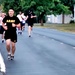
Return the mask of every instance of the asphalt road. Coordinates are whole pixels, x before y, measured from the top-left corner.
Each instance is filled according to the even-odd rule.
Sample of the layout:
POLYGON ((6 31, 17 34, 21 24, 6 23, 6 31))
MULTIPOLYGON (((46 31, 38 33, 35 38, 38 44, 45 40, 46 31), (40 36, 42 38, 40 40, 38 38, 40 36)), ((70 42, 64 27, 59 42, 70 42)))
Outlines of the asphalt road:
POLYGON ((75 34, 67 33, 68 32, 63 32, 52 29, 50 29, 34 28, 32 32, 32 37, 29 38, 27 32, 27 27, 26 29, 23 33, 22 35, 18 35, 18 41, 16 45, 16 48, 15 59, 12 61, 7 60, 7 51, 6 53, 5 43, 1 43, 0 41, 0 49, 3 56, 6 67, 6 75, 75 75, 75 34))

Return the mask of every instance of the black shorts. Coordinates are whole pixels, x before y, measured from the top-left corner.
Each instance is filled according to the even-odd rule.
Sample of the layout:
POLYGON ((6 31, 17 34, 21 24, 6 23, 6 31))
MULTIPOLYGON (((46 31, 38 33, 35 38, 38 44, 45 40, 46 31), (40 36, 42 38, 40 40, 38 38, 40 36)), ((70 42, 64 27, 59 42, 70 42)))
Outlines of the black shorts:
POLYGON ((16 32, 12 33, 11 33, 7 31, 5 33, 5 40, 11 39, 10 40, 15 43, 17 42, 17 33, 16 32))
POLYGON ((25 23, 22 22, 22 26, 25 26, 25 23))
POLYGON ((4 30, 4 29, 1 25, 0 27, 0 34, 3 34, 4 30))
POLYGON ((28 26, 29 26, 33 27, 33 22, 28 22, 28 26))

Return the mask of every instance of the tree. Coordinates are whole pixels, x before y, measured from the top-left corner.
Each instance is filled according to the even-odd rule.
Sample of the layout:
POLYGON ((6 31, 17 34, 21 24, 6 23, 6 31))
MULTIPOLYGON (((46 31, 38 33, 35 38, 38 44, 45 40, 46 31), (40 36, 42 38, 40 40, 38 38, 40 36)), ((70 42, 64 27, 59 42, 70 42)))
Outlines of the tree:
POLYGON ((75 0, 61 0, 62 4, 64 4, 64 5, 69 7, 69 9, 72 13, 74 18, 74 8, 75 0))
POLYGON ((5 0, 3 4, 3 9, 6 13, 7 12, 9 8, 13 8, 14 9, 16 13, 20 11, 26 12, 31 9, 32 10, 36 13, 37 17, 38 15, 40 20, 42 27, 43 25, 43 20, 44 16, 50 14, 54 14, 55 15, 64 13, 64 14, 69 12, 69 7, 64 5, 62 1, 61 3, 61 0, 41 0, 41 3, 40 0, 5 0))
POLYGON ((4 1, 5 0, 0 0, 0 6, 4 1))
POLYGON ((48 14, 46 15, 51 14, 57 15, 58 14, 71 12, 69 11, 69 7, 64 5, 65 4, 62 4, 60 0, 41 0, 41 3, 40 0, 21 0, 22 5, 22 9, 25 11, 30 9, 34 10, 36 14, 40 17, 41 25, 43 25, 43 19, 44 15, 48 14))
POLYGON ((2 10, 2 4, 4 1, 5 0, 0 0, 0 13, 2 10))
POLYGON ((7 13, 10 8, 14 9, 16 14, 20 11, 21 11, 21 7, 22 8, 20 4, 21 2, 21 0, 4 0, 3 4, 3 8, 4 12, 6 12, 7 13))
MULTIPOLYGON (((69 9, 71 12, 73 16, 71 17, 74 17, 74 8, 75 0, 61 0, 61 3, 64 5, 69 7, 69 9)), ((62 23, 64 23, 64 14, 66 13, 63 13, 62 16, 62 23)))

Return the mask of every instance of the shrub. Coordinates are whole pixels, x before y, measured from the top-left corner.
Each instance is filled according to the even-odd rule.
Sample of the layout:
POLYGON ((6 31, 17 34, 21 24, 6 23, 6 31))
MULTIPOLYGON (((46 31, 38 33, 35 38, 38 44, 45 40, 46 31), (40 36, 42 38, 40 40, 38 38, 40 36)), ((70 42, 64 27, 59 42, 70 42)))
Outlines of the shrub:
POLYGON ((70 23, 75 23, 75 21, 74 20, 70 20, 70 23))

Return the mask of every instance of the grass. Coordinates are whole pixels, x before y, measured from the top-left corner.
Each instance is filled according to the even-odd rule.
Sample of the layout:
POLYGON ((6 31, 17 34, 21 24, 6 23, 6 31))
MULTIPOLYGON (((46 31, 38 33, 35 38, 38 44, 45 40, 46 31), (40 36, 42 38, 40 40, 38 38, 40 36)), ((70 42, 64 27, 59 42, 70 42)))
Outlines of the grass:
POLYGON ((45 28, 56 29, 61 31, 70 32, 74 33, 75 31, 75 24, 44 24, 44 26, 40 26, 40 24, 34 24, 35 27, 45 28))

